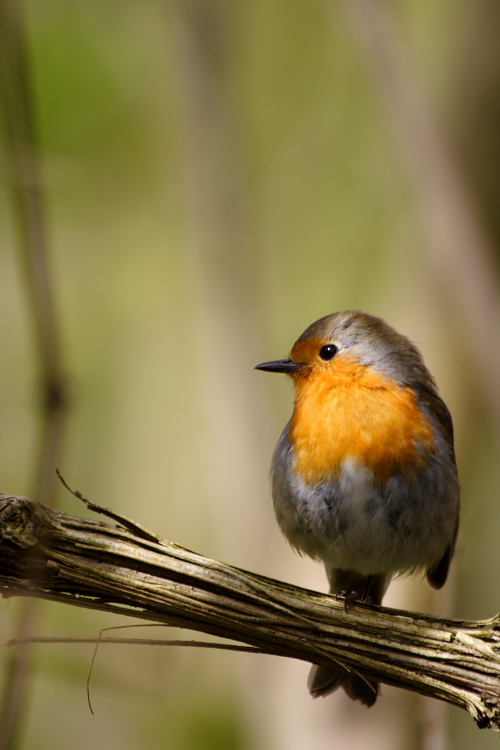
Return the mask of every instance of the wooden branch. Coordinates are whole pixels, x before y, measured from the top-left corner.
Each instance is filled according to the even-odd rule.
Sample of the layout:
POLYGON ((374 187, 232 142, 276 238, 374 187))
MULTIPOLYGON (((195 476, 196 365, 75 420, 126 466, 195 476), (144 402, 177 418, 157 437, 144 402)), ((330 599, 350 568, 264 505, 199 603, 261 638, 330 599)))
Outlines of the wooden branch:
POLYGON ((339 663, 386 683, 429 695, 467 709, 479 726, 500 729, 500 616, 482 622, 443 620, 426 615, 354 603, 346 610, 344 600, 300 588, 229 566, 165 541, 126 518, 88 502, 89 507, 112 518, 119 526, 79 518, 53 510, 27 498, 0 495, 0 591, 3 596, 32 596, 89 608, 103 610, 216 635, 252 646, 264 653, 294 658, 315 663, 339 663))

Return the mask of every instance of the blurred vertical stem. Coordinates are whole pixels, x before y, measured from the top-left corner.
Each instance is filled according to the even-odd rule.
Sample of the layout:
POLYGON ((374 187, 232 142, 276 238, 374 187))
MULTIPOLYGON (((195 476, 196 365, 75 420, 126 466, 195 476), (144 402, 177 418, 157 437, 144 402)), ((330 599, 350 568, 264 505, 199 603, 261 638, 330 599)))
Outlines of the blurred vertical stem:
MULTIPOLYGON (((10 175, 13 211, 18 233, 18 249, 31 308, 38 369, 39 389, 41 401, 39 442, 35 459, 33 483, 33 496, 43 503, 49 504, 53 501, 56 477, 55 468, 61 453, 67 407, 66 382, 62 364, 61 344, 53 298, 47 249, 45 221, 29 71, 29 59, 24 21, 18 0, 0 0, 0 81, 5 121, 6 144, 5 149, 10 175)), ((0 711, 0 750, 15 747, 19 742, 32 667, 32 653, 30 649, 22 649, 12 654, 8 665, 0 711)), ((37 615, 38 601, 26 599, 19 614, 18 635, 24 635, 32 631, 37 615)))
POLYGON ((267 458, 263 453, 262 426, 265 414, 253 370, 257 355, 255 310, 259 289, 260 254, 254 236, 251 196, 238 116, 238 100, 233 93, 236 50, 235 32, 237 16, 233 0, 189 0, 172 4, 171 16, 179 92, 179 108, 182 130, 180 151, 188 232, 188 268, 192 282, 192 305, 196 344, 203 366, 203 388, 206 395, 204 421, 207 431, 203 453, 207 457, 203 472, 223 522, 217 528, 232 530, 232 534, 222 533, 227 556, 238 554, 243 540, 248 539, 248 529, 257 524, 258 510, 253 499, 267 493, 267 484, 259 468, 267 458), (240 487, 239 502, 234 502, 234 486, 240 487))

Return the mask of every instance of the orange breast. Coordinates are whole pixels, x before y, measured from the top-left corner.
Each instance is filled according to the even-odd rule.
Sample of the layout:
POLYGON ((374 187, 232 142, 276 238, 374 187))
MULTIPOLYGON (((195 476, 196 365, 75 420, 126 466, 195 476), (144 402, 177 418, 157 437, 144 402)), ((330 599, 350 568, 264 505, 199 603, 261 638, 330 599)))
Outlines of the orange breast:
POLYGON ((415 478, 415 472, 425 467, 434 442, 433 428, 429 420, 419 409, 415 395, 411 389, 402 389, 390 380, 340 354, 328 367, 321 367, 295 377, 295 407, 291 427, 291 438, 295 453, 295 471, 307 484, 315 484, 328 478, 338 478, 345 459, 358 460, 363 466, 372 470, 377 481, 383 486, 393 473, 405 474, 408 479, 415 478))

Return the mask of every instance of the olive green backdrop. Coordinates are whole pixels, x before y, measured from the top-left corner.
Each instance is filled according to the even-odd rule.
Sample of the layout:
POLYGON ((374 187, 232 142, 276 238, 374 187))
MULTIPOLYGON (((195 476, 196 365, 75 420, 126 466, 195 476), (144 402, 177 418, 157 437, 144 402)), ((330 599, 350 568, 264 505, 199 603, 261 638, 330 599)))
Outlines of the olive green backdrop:
MULTIPOLYGON (((285 379, 254 372, 255 363, 284 356, 302 330, 320 315, 355 307, 383 317, 419 344, 453 414, 463 489, 463 522, 453 574, 444 591, 431 594, 423 581, 395 581, 386 603, 460 617, 487 618, 500 610, 499 409, 492 404, 500 389, 492 375, 500 325, 494 303, 500 241, 500 46, 500 10, 496 0, 380 0, 376 3, 297 0, 25 0, 54 280, 73 401, 61 470, 69 483, 93 500, 116 509, 175 542, 238 566, 325 591, 326 581, 321 566, 293 555, 274 522, 267 480, 271 451, 290 413, 291 386, 285 379), (461 252, 439 255, 444 240, 436 226, 451 237, 464 223, 479 231, 461 252), (492 285, 485 290, 468 269, 467 250, 492 285), (454 214, 453 189, 458 188, 464 208, 454 214), (399 100, 390 87, 399 74, 403 83, 399 100), (451 168, 452 182, 442 179, 441 160, 451 168), (406 97, 416 117, 401 112, 406 97), (424 103, 430 119, 419 120, 424 103)), ((388 687, 372 710, 350 703, 342 693, 313 703, 305 688, 307 665, 262 656, 127 646, 100 648, 90 686, 95 716, 90 715, 85 695, 92 646, 39 646, 22 749, 281 750, 343 748, 454 750, 498 747, 495 734, 477 730, 467 714, 388 687)), ((37 420, 34 356, 27 298, 19 269, 6 170, 2 169, 0 216, 0 490, 21 495, 31 491, 37 420)), ((126 623, 105 615, 44 603, 37 630, 44 635, 96 636, 101 628, 126 623)), ((0 641, 14 636, 18 601, 0 602, 0 641)), ((87 512, 61 488, 58 507, 78 515, 87 512)), ((177 631, 156 630, 151 637, 190 637, 177 631)))

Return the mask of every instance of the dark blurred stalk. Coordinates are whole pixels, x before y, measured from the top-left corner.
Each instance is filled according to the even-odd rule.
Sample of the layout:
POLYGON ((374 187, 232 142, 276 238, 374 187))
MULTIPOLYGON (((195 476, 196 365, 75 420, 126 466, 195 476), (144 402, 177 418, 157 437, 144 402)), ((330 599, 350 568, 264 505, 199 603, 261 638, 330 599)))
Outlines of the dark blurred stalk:
MULTIPOLYGON (((4 114, 5 152, 9 170, 13 208, 18 234, 18 247, 31 313, 38 368, 38 387, 41 399, 39 443, 36 451, 32 494, 42 503, 49 504, 53 501, 56 481, 55 468, 61 453, 67 405, 66 384, 63 370, 60 338, 53 298, 47 248, 46 224, 42 195, 39 162, 29 70, 29 57, 25 26, 18 0, 0 0, 0 82, 4 114)), ((18 745, 26 708, 33 663, 32 649, 24 649, 12 654, 8 664, 0 710, 0 750, 10 749, 18 745)), ((17 634, 28 634, 33 630, 38 612, 38 602, 26 599, 20 609, 17 634)))

